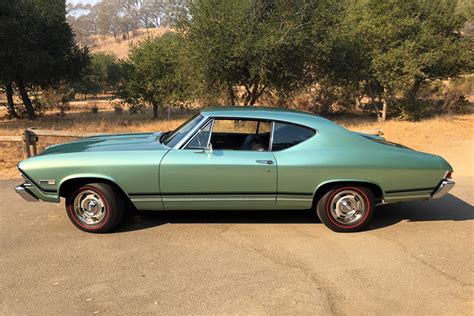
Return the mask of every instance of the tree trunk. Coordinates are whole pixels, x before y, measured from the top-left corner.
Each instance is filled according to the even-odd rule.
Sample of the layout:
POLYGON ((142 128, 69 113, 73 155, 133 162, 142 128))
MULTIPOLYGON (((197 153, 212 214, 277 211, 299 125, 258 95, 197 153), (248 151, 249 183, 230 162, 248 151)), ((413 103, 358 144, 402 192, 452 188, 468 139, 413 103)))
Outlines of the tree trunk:
POLYGON ((235 106, 235 99, 236 99, 234 90, 232 86, 229 86, 228 91, 228 95, 230 103, 230 105, 235 106))
POLYGON ((381 122, 381 114, 380 110, 378 106, 378 104, 380 101, 380 96, 376 101, 374 97, 370 96, 371 104, 375 105, 374 106, 377 117, 377 121, 381 122))
POLYGON ((381 117, 381 121, 386 121, 387 112, 388 104, 388 99, 389 95, 388 90, 387 88, 384 88, 382 103, 383 101, 383 105, 381 117))
POLYGON ((256 102, 261 96, 265 90, 266 89, 266 85, 263 85, 261 89, 259 91, 258 86, 259 85, 255 85, 255 88, 252 94, 252 98, 250 99, 250 103, 248 103, 252 106, 254 106, 256 102))
POLYGON ((13 84, 12 82, 8 82, 6 85, 5 90, 6 90, 7 102, 8 116, 11 118, 19 118, 18 114, 16 112, 14 103, 13 98, 13 84))
POLYGON ((157 102, 152 102, 153 114, 153 119, 158 119, 158 106, 159 106, 157 102))
POLYGON ((354 98, 355 108, 356 110, 360 110, 361 106, 360 100, 360 96, 358 95, 357 94, 354 98))
POLYGON ((416 79, 412 87, 407 91, 406 96, 406 97, 409 102, 413 103, 416 101, 417 95, 422 83, 420 80, 416 79))
POLYGON ((383 99, 383 105, 381 117, 381 121, 386 121, 387 112, 387 108, 388 104, 387 99, 385 96, 383 99))
POLYGON ((36 118, 35 115, 33 106, 29 97, 23 81, 22 79, 17 79, 16 82, 17 86, 25 108, 28 119, 33 120, 36 118))
POLYGON ((260 90, 259 90, 260 85, 258 81, 257 82, 253 84, 249 87, 248 85, 245 85, 246 91, 247 92, 245 98, 244 105, 247 106, 254 106, 256 102, 260 97, 266 89, 266 85, 262 85, 260 90))

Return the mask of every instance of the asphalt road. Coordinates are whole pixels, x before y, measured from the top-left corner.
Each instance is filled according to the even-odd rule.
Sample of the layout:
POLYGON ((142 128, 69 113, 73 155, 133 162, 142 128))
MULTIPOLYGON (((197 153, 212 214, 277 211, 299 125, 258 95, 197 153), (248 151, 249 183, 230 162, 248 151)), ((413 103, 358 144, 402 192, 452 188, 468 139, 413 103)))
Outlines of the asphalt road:
POLYGON ((69 222, 63 204, 27 203, 13 193, 12 187, 21 180, 0 181, 0 314, 64 313, 125 313, 148 312, 179 314, 187 313, 324 314, 474 314, 474 214, 473 177, 458 179, 458 184, 451 194, 440 200, 386 206, 378 208, 373 224, 368 231, 351 234, 338 234, 328 230, 309 212, 190 212, 156 213, 133 217, 116 232, 104 236, 82 233, 69 222))

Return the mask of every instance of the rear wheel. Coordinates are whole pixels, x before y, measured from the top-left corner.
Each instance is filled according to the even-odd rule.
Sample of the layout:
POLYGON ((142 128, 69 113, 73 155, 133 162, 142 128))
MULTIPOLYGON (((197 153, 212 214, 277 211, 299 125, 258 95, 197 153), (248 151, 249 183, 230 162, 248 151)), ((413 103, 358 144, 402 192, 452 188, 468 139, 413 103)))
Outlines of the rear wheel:
POLYGON ((90 183, 79 187, 74 190, 66 197, 66 210, 70 219, 75 226, 84 231, 94 233, 105 233, 110 231, 116 227, 122 219, 124 212, 124 204, 121 195, 110 185, 103 183, 90 183))
POLYGON ((330 229, 337 232, 352 232, 359 231, 365 228, 373 217, 374 207, 374 202, 373 193, 368 189, 364 187, 352 186, 335 187, 327 191, 317 203, 317 214, 321 221, 330 229))

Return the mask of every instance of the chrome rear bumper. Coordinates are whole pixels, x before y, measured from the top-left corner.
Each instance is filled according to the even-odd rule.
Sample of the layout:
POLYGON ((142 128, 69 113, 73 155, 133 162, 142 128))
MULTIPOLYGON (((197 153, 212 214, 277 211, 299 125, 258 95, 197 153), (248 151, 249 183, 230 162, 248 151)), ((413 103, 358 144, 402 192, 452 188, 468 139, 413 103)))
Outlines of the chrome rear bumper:
POLYGON ((32 187, 32 184, 28 183, 24 183, 14 188, 15 192, 21 196, 24 200, 31 202, 35 202, 39 201, 37 197, 31 193, 28 189, 28 187, 32 187))
POLYGON ((454 187, 455 183, 453 180, 449 179, 443 179, 439 186, 438 187, 432 195, 432 198, 435 199, 440 198, 445 195, 454 187))

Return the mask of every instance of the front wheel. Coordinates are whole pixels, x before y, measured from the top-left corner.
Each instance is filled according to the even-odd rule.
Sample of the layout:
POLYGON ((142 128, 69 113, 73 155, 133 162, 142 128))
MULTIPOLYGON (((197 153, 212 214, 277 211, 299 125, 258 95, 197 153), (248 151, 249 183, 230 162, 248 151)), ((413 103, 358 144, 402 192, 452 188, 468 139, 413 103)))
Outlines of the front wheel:
POLYGON ((122 218, 124 212, 124 208, 120 194, 110 185, 103 183, 91 183, 79 187, 72 191, 66 198, 66 210, 69 218, 75 226, 84 231, 94 233, 105 233, 110 231, 117 226, 122 218))
POLYGON ((374 209, 374 199, 371 190, 363 187, 353 186, 342 186, 332 188, 325 193, 317 203, 317 214, 321 221, 330 229, 337 232, 353 232, 363 230, 368 224, 373 217, 374 209))

